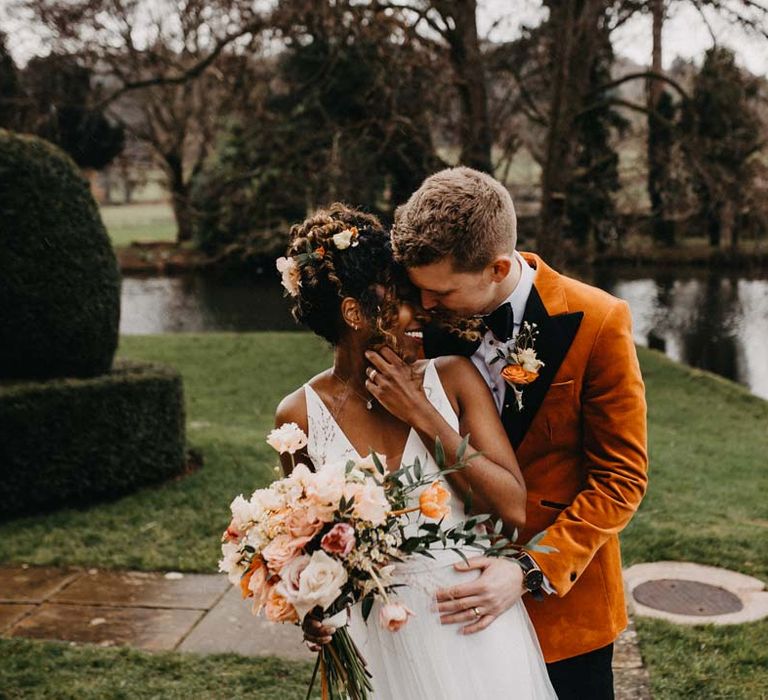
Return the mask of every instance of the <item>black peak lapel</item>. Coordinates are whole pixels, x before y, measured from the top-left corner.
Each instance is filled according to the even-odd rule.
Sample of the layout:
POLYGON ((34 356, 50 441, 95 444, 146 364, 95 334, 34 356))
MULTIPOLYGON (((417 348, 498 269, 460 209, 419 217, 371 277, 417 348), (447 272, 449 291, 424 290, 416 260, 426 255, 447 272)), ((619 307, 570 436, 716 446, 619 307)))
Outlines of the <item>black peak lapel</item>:
POLYGON ((462 338, 437 324, 429 324, 423 328, 423 340, 425 357, 429 359, 442 356, 453 355, 461 355, 467 357, 471 357, 480 344, 480 340, 474 341, 470 341, 462 338))
POLYGON ((536 324, 537 335, 534 344, 538 358, 544 363, 536 380, 523 388, 523 410, 518 412, 513 389, 508 386, 506 391, 502 419, 513 447, 518 448, 544 399, 548 390, 574 339, 584 314, 583 312, 565 313, 550 316, 547 311, 537 289, 534 284, 527 302, 523 323, 536 324))

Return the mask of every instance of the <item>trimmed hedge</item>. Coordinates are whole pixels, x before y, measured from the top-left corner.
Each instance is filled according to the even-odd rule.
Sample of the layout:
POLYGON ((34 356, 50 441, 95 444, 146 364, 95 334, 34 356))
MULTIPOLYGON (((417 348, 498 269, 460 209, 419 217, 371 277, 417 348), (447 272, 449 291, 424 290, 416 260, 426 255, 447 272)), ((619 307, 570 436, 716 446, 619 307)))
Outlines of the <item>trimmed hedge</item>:
POLYGON ((120 280, 116 258, 87 183, 71 159, 61 150, 41 139, 0 130, 0 378, 92 377, 109 371, 118 343, 120 280))
POLYGON ((0 382, 0 519, 67 505, 84 505, 98 499, 114 497, 180 473, 184 468, 184 408, 181 376, 174 370, 160 365, 119 361, 110 373, 91 379, 60 379, 43 382, 0 382))

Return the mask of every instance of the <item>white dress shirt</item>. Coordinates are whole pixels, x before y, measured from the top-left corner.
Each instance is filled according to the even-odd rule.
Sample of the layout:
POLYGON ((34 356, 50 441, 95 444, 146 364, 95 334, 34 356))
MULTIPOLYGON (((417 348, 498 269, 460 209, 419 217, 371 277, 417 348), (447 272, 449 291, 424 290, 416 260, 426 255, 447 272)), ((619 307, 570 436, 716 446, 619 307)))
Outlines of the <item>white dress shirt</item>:
MULTIPOLYGON (((502 413, 507 385, 501 374, 505 362, 500 361, 490 365, 489 361, 495 357, 497 348, 506 344, 500 342, 491 331, 487 331, 471 359, 487 383, 493 395, 499 414, 502 413)), ((514 324, 512 341, 517 335, 522 325, 524 313, 530 293, 533 287, 536 272, 516 250, 514 256, 520 266, 521 276, 515 288, 503 303, 509 302, 512 308, 514 324)), ((541 590, 550 595, 556 592, 545 575, 541 590)))
MULTIPOLYGON (((489 365, 489 360, 496 356, 496 351, 502 344, 495 337, 491 331, 487 331, 471 359, 487 383, 493 395, 499 414, 502 413, 507 384, 500 374, 505 364, 500 361, 489 365)), ((535 271, 516 250, 513 257, 519 265, 521 270, 521 276, 515 288, 503 303, 509 302, 512 308, 514 321, 513 340, 517 335, 521 327, 526 306, 535 279, 535 271)))

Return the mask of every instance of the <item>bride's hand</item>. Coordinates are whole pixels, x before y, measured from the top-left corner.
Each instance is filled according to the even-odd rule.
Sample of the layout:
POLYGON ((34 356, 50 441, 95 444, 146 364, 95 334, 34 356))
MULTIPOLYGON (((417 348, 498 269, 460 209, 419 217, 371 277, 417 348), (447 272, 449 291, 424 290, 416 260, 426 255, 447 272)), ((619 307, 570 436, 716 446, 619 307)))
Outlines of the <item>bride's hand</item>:
POLYGON ((413 365, 408 364, 389 347, 384 347, 378 352, 370 350, 366 352, 366 358, 371 364, 367 371, 366 389, 387 411, 407 424, 416 427, 420 417, 432 407, 423 390, 423 374, 417 371, 413 365))
POLYGON ((323 625, 322 617, 323 613, 320 608, 315 608, 306 615, 301 624, 304 635, 304 639, 310 651, 317 652, 321 650, 321 647, 331 642, 332 636, 336 631, 336 627, 323 625))

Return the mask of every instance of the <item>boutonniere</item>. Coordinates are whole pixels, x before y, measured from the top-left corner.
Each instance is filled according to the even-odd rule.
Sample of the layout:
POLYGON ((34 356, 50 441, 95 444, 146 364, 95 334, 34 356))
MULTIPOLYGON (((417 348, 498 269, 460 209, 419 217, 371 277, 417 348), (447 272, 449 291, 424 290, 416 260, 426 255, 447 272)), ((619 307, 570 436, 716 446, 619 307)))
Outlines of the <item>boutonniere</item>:
POLYGON ((501 372, 502 377, 513 388, 519 412, 523 409, 523 388, 538 379, 540 370, 545 364, 538 359, 535 348, 535 342, 538 332, 536 325, 524 322, 516 338, 495 351, 495 355, 488 363, 492 364, 502 361, 505 365, 501 372))

